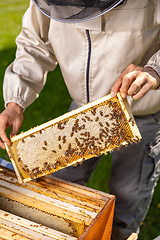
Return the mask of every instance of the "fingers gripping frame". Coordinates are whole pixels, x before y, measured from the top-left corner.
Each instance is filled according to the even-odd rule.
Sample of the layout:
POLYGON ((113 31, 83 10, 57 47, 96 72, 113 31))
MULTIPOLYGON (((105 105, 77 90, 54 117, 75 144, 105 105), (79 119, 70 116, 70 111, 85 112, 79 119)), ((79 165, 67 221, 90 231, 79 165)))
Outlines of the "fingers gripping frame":
POLYGON ((134 142, 138 142, 141 138, 141 136, 133 116, 129 105, 126 99, 122 99, 119 92, 117 96, 113 98, 109 95, 88 104, 41 125, 18 135, 12 138, 10 146, 6 145, 6 149, 15 169, 19 182, 25 182, 51 173, 63 168, 80 163, 89 158, 102 155, 101 154, 110 152, 113 150, 117 150, 134 142))

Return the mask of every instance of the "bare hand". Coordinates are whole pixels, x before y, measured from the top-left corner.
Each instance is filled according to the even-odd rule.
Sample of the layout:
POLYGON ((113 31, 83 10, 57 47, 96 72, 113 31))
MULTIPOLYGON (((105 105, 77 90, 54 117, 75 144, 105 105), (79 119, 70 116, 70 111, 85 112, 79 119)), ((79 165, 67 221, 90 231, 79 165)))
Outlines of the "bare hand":
POLYGON ((131 95, 134 100, 137 100, 144 96, 149 90, 156 89, 160 84, 160 78, 154 69, 153 69, 149 67, 143 67, 137 66, 133 64, 130 64, 118 78, 113 86, 111 90, 111 96, 114 97, 116 96, 119 90, 120 90, 121 94, 123 98, 127 97, 127 95, 131 95))
POLYGON ((18 104, 14 103, 8 103, 7 107, 0 115, 0 148, 5 149, 4 142, 8 144, 9 146, 10 142, 10 141, 7 136, 5 130, 10 127, 12 127, 11 134, 10 132, 10 137, 12 137, 18 133, 20 127, 21 127, 23 120, 23 110, 18 104))

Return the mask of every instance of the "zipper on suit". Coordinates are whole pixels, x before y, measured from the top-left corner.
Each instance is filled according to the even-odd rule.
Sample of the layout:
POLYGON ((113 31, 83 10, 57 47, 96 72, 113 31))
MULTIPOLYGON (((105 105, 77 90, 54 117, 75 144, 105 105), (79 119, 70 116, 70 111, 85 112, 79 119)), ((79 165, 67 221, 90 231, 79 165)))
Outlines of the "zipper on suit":
POLYGON ((87 64, 86 79, 86 84, 87 98, 87 104, 90 100, 89 91, 89 75, 90 65, 91 51, 91 40, 89 32, 89 30, 86 30, 86 34, 88 39, 88 47, 89 45, 88 52, 87 64))

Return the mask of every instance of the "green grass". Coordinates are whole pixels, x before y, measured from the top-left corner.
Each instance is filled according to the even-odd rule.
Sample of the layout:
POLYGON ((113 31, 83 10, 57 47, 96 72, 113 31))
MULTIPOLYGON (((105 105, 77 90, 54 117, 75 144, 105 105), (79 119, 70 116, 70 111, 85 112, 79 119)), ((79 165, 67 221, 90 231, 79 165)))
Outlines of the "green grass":
MULTIPOLYGON (((39 97, 32 105, 28 107, 24 113, 24 121, 20 131, 24 131, 29 129, 40 124, 50 120, 64 113, 68 110, 71 100, 66 87, 63 80, 59 67, 57 67, 55 71, 51 73, 49 73, 47 82, 44 88, 39 97)), ((2 92, 3 78, 4 72, 8 64, 12 62, 14 59, 16 47, 15 43, 15 39, 21 29, 21 25, 22 17, 24 12, 27 8, 29 4, 29 0, 0 0, 0 21, 1 25, 0 30, 0 80, 1 78, 0 87, 0 113, 4 108, 2 92)), ((160 199, 159 195, 160 191, 160 181, 156 188, 152 203, 146 218, 141 228, 141 231, 139 236, 139 240, 151 240, 157 237, 160 233, 160 199)), ((110 154, 106 156, 103 156, 93 175, 91 179, 87 184, 87 186, 100 190, 100 191, 109 192, 108 182, 111 170, 111 156, 110 154)), ((6 152, 4 150, 0 150, 0 158, 8 159, 6 152)))
POLYGON ((0 42, 0 50, 6 48, 6 47, 10 48, 11 46, 15 46, 15 38, 20 31, 21 27, 22 16, 26 9, 29 5, 29 1, 23 0, 1 0, 0 3, 0 25, 1 23, 0 32, 1 39, 0 42))

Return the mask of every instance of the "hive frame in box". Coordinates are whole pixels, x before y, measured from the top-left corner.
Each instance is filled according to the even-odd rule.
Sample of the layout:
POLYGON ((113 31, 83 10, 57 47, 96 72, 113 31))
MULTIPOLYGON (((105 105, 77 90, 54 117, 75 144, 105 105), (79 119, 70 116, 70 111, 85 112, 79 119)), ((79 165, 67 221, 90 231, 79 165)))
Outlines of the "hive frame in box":
POLYGON ((123 99, 118 92, 117 97, 113 98, 109 95, 88 104, 73 111, 67 113, 59 117, 25 132, 13 137, 11 140, 11 145, 9 146, 5 144, 7 152, 15 169, 19 182, 26 182, 32 179, 46 175, 63 168, 85 160, 122 147, 127 145, 132 142, 136 142, 140 140, 141 136, 133 116, 129 105, 127 99, 123 99), (64 151, 59 141, 63 139, 63 143, 65 146, 66 139, 66 135, 58 136, 64 127, 65 128, 71 126, 71 121, 73 125, 71 132, 67 137, 68 141, 72 141, 77 146, 71 149, 71 144, 70 142, 64 151), (44 140, 52 133, 50 132, 57 129, 54 136, 57 140, 52 139, 52 145, 49 147, 51 136, 48 141, 44 140), (85 129, 92 126, 92 131, 95 125, 96 127, 92 134, 85 129), (104 116, 104 114, 101 110, 102 108, 109 113, 104 116), (86 116, 88 113, 94 117, 94 122, 90 117, 86 116), (56 151, 50 148, 57 144, 56 151), (54 158, 57 153, 57 148, 60 153, 54 158), (37 143, 35 139, 41 139, 38 143, 37 143), (109 128, 107 121, 111 122, 109 128), (81 122, 81 126, 79 125, 79 118, 81 122), (113 123, 115 127, 110 128, 113 123), (77 135, 76 136, 73 141, 73 135, 77 135), (113 142, 112 134, 115 137, 113 142), (51 153, 48 154, 48 147, 51 153), (83 124, 83 120, 88 123, 83 124), (83 114, 86 114, 84 120, 83 114), (108 136, 109 130, 111 135, 108 136), (94 116, 98 113, 98 117, 94 116), (65 126, 67 121, 68 126, 65 126), (113 129, 116 129, 116 134, 113 129), (103 124, 100 120, 104 121, 103 124), (106 140, 104 142, 104 136, 106 140), (31 146, 35 144, 35 147, 31 146), (31 155, 29 151, 32 151, 31 155), (109 129, 107 133, 107 129, 109 129))
POLYGON ((36 223, 32 221, 30 221, 5 211, 1 210, 0 211, 0 239, 11 240, 16 240, 14 239, 21 240, 32 240, 30 239, 39 240, 66 240, 75 240, 78 238, 72 237, 68 235, 46 227, 36 223))
POLYGON ((113 218, 115 201, 115 196, 83 186, 65 181, 57 178, 43 177, 36 182, 34 181, 22 184, 18 183, 15 172, 4 167, 0 167, 0 200, 1 204, 0 208, 0 237, 4 236, 10 236, 11 231, 14 237, 19 234, 19 238, 12 238, 15 239, 21 239, 20 235, 27 237, 24 239, 35 239, 37 240, 42 239, 44 233, 46 237, 45 240, 57 239, 64 240, 109 240, 111 236, 113 218))

